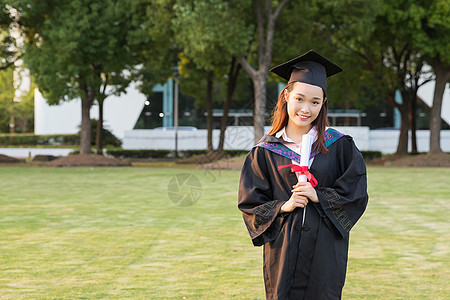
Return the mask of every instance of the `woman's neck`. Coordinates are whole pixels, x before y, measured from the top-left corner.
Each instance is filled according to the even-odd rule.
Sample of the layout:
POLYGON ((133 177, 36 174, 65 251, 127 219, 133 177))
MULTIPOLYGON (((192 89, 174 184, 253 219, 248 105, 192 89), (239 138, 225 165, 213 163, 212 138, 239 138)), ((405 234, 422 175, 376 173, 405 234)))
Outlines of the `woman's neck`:
POLYGON ((299 143, 302 141, 302 137, 303 135, 308 133, 312 127, 313 126, 303 127, 298 127, 297 125, 293 124, 290 122, 288 122, 285 129, 287 136, 293 140, 294 142, 298 144, 299 143))

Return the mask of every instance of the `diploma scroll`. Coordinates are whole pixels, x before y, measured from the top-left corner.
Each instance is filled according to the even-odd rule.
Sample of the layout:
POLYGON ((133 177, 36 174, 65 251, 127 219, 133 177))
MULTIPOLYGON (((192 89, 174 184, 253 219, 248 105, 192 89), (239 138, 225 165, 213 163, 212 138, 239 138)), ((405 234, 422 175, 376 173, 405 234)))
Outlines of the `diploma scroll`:
MULTIPOLYGON (((303 135, 302 140, 301 155, 300 166, 305 166, 309 168, 309 163, 311 151, 311 147, 313 142, 313 137, 310 135, 307 134, 303 135)), ((307 180, 307 176, 303 174, 301 174, 298 179, 298 182, 306 182, 307 180)), ((303 210, 302 226, 304 225, 306 213, 306 205, 303 210)))
MULTIPOLYGON (((305 166, 309 168, 309 163, 311 152, 311 148, 313 141, 313 137, 310 135, 306 134, 302 136, 301 156, 300 166, 305 166)), ((306 182, 307 180, 307 176, 303 174, 301 174, 298 179, 298 182, 306 182)))

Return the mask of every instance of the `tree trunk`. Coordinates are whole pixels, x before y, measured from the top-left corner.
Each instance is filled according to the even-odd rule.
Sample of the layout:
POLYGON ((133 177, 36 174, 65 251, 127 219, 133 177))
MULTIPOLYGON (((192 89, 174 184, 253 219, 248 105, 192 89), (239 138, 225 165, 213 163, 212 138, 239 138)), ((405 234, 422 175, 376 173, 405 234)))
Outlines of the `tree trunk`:
POLYGON ((98 101, 99 109, 99 116, 97 124, 96 133, 96 153, 102 155, 103 153, 103 109, 104 99, 98 101))
POLYGON ((207 83, 206 98, 207 120, 207 148, 208 152, 212 152, 213 150, 212 137, 213 125, 212 104, 212 99, 213 77, 213 73, 208 71, 207 76, 207 83))
POLYGON ((262 74, 265 72, 258 72, 258 76, 257 80, 254 80, 254 90, 255 94, 254 111, 253 123, 255 132, 254 133, 254 140, 255 144, 261 139, 264 134, 265 117, 266 97, 266 88, 267 74, 262 74))
POLYGON ((101 88, 98 93, 97 101, 99 106, 99 116, 97 124, 96 133, 96 153, 100 155, 103 155, 103 114, 104 102, 107 97, 106 92, 106 91, 110 77, 110 75, 109 74, 105 74, 104 81, 101 88))
POLYGON ((415 91, 411 90, 408 96, 412 98, 408 100, 410 107, 408 114, 409 116, 409 121, 411 133, 411 151, 412 153, 416 153, 418 152, 417 147, 416 126, 416 117, 417 97, 415 91))
POLYGON ((15 133, 15 116, 14 107, 15 103, 13 100, 11 103, 9 114, 10 113, 9 131, 9 133, 15 133))
POLYGON ((441 112, 443 96, 445 89, 446 84, 450 79, 450 69, 445 67, 439 62, 435 62, 433 65, 435 76, 435 87, 433 99, 433 104, 431 109, 430 126, 430 153, 436 154, 442 152, 440 145, 441 118, 441 112))
POLYGON ((240 64, 238 64, 235 57, 233 56, 228 77, 226 97, 224 102, 223 109, 223 116, 221 120, 219 144, 217 150, 219 152, 223 152, 224 146, 225 134, 228 122, 228 118, 229 110, 231 102, 235 89, 240 68, 240 64))
POLYGON ((264 12, 260 0, 256 1, 257 32, 258 40, 258 68, 257 70, 249 64, 249 62, 242 56, 238 57, 240 64, 249 75, 253 82, 255 95, 254 100, 254 112, 253 119, 255 144, 263 136, 264 132, 266 98, 266 86, 268 74, 268 70, 271 63, 273 44, 275 29, 275 23, 281 12, 290 0, 282 0, 273 12, 272 7, 272 1, 266 0, 264 12))
POLYGON ((80 154, 87 154, 91 153, 91 126, 90 113, 90 109, 93 103, 95 95, 92 91, 93 90, 85 85, 81 88, 84 92, 84 96, 81 100, 82 108, 81 133, 80 134, 80 154))
POLYGON ((404 98, 403 100, 403 104, 398 107, 401 115, 401 121, 400 132, 396 154, 399 155, 407 155, 408 153, 408 132, 409 128, 408 124, 409 124, 408 104, 404 98))

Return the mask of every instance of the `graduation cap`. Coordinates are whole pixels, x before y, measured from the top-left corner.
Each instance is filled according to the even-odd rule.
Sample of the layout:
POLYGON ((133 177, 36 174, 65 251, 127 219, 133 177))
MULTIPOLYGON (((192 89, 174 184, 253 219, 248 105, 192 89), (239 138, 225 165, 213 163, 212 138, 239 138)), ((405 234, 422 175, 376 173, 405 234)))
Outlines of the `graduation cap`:
POLYGON ((326 92, 327 84, 326 78, 343 71, 343 69, 314 50, 311 50, 302 55, 277 66, 276 66, 269 70, 274 73, 285 79, 290 83, 296 81, 318 86, 322 88, 326 92))

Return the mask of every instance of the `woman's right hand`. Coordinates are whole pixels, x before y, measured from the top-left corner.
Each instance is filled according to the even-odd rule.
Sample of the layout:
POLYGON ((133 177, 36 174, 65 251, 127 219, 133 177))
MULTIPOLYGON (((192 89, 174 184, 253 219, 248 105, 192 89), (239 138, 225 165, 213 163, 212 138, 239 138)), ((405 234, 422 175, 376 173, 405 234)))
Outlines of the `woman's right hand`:
POLYGON ((308 198, 304 196, 298 195, 295 191, 291 196, 289 200, 284 203, 280 210, 281 213, 286 212, 292 212, 296 207, 300 207, 303 208, 307 205, 308 201, 308 198))

